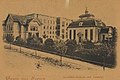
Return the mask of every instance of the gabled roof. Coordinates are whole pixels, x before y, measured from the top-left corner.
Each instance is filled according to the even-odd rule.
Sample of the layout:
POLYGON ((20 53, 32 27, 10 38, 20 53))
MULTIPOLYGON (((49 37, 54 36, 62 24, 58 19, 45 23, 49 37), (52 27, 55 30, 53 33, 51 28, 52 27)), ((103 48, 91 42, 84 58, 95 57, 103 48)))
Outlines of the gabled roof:
MULTIPOLYGON (((8 18, 12 18, 13 22, 17 22, 21 25, 27 25, 35 18, 31 16, 25 16, 12 14, 8 14, 7 19, 6 17, 5 23, 6 25, 6 20, 7 22, 8 18)), ((37 20, 39 24, 42 24, 39 19, 35 19, 37 20)))

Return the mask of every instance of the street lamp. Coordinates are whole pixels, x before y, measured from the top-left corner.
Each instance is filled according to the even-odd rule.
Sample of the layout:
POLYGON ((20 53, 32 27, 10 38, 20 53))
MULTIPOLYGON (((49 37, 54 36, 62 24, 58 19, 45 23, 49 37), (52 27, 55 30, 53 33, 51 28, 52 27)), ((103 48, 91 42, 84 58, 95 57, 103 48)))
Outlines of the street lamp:
POLYGON ((62 48, 61 46, 61 50, 60 54, 61 52, 60 61, 60 62, 62 66, 62 62, 63 58, 62 60, 63 54, 65 54, 67 50, 67 46, 63 46, 62 48))

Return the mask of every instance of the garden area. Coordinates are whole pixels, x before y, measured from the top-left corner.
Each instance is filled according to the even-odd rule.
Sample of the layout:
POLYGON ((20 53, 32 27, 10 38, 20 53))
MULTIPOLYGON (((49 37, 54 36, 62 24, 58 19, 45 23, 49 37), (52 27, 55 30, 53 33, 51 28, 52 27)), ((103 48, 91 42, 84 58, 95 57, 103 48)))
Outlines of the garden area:
POLYGON ((116 52, 115 48, 116 43, 114 42, 102 42, 98 45, 95 45, 97 44, 90 42, 92 41, 88 41, 78 44, 77 43, 75 40, 71 40, 61 41, 63 40, 54 41, 54 40, 49 38, 47 39, 43 42, 43 39, 41 38, 34 38, 32 37, 28 38, 25 42, 23 39, 22 40, 20 36, 16 37, 15 41, 13 36, 7 36, 6 39, 6 43, 9 43, 10 45, 10 49, 12 45, 16 45, 20 46, 20 50, 21 52, 21 47, 24 47, 32 49, 39 51, 47 52, 48 53, 58 55, 61 57, 60 61, 62 62, 62 59, 63 56, 66 57, 73 59, 77 59, 78 60, 83 61, 94 64, 107 67, 112 68, 114 68, 116 65, 116 52))

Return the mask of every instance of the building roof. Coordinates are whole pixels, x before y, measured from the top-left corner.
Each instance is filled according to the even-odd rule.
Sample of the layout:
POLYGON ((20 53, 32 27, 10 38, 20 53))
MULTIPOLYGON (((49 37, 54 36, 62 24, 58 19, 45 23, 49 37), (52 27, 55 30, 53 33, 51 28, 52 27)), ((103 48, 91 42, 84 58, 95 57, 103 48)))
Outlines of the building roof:
POLYGON ((96 19, 94 15, 89 13, 86 9, 85 14, 80 15, 79 18, 81 18, 76 21, 73 21, 71 24, 70 23, 68 28, 73 28, 86 27, 102 27, 106 26, 105 23, 104 23, 100 20, 96 19))
MULTIPOLYGON (((5 23, 6 25, 6 22, 10 16, 12 18, 13 22, 17 22, 21 24, 19 25, 27 25, 34 19, 31 15, 31 17, 29 16, 25 16, 13 14, 8 14, 7 19, 6 17, 5 23)), ((37 19, 39 23, 41 23, 39 19, 37 19)))
POLYGON ((108 33, 109 32, 109 28, 104 28, 100 30, 100 33, 108 33))
POLYGON ((85 13, 79 16, 79 18, 91 17, 95 17, 93 14, 89 13, 89 12, 86 7, 85 13))
POLYGON ((101 27, 106 26, 103 22, 95 19, 89 19, 83 20, 79 19, 81 20, 74 21, 70 24, 69 25, 68 29, 69 28, 73 28, 86 27, 101 27))

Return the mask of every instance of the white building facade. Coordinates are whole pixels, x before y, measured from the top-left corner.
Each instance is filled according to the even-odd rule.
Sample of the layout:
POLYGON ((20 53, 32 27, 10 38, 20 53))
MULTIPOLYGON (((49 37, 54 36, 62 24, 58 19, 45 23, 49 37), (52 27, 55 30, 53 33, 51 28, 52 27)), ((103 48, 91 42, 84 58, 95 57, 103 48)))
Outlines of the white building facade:
POLYGON ((86 10, 84 14, 80 15, 78 20, 76 21, 74 21, 69 25, 68 30, 68 39, 76 40, 78 44, 79 43, 86 41, 90 41, 95 43, 100 42, 104 41, 102 40, 107 40, 107 38, 111 38, 112 36, 113 35, 109 36, 108 35, 108 34, 112 34, 112 29, 111 31, 109 26, 108 28, 101 20, 94 18, 96 17, 92 14, 91 14, 86 10), (103 33, 103 29, 105 29, 104 31, 103 33))

